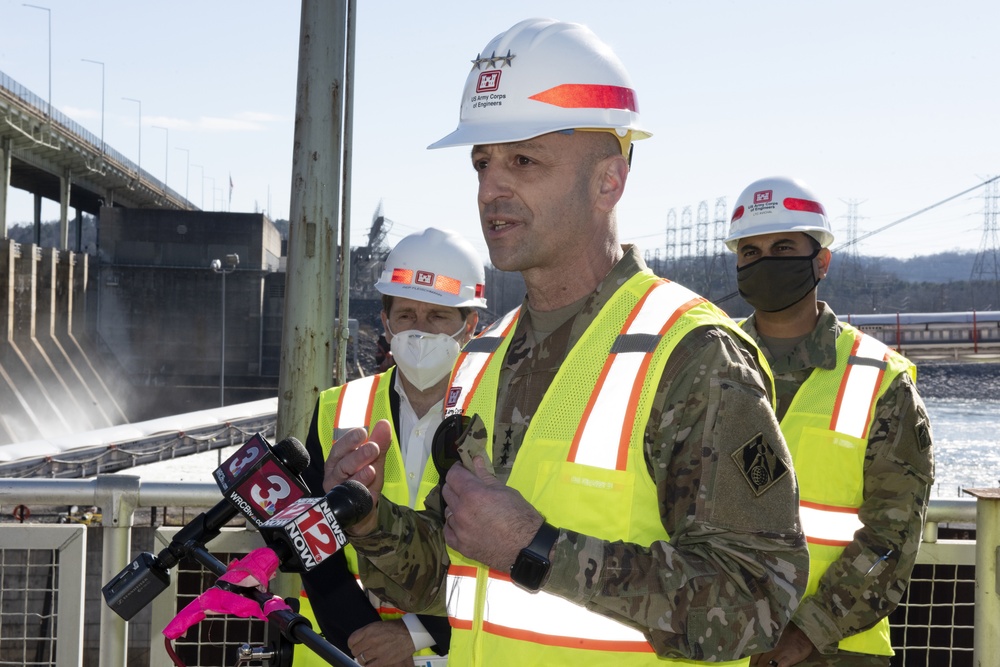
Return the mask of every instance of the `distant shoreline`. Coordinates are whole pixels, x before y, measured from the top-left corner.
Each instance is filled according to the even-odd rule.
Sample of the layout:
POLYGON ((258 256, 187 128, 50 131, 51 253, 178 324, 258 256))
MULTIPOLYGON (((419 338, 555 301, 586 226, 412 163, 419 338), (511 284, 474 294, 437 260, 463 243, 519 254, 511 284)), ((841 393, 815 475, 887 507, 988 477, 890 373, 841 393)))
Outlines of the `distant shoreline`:
POLYGON ((917 365, 917 387, 921 397, 975 399, 980 398, 1000 398, 1000 364, 992 363, 925 363, 917 365))

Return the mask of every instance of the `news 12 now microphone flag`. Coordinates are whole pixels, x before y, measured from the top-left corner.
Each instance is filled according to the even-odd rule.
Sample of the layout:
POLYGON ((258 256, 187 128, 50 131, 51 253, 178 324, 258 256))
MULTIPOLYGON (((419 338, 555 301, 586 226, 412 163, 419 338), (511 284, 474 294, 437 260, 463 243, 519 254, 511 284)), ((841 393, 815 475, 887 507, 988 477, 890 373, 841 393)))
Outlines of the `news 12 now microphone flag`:
POLYGON ((215 470, 214 477, 224 497, 237 508, 251 522, 258 527, 282 510, 306 495, 306 486, 274 453, 260 434, 256 434, 215 470))

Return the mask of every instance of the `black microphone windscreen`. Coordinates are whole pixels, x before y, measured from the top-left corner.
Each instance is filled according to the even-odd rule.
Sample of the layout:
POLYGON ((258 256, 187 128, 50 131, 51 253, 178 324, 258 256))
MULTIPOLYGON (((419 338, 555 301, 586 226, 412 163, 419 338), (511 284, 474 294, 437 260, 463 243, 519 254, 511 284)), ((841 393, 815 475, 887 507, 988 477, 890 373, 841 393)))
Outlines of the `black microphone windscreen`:
POLYGON ((373 504, 373 500, 369 491, 366 486, 356 480, 348 480, 339 485, 347 491, 347 496, 354 508, 355 521, 366 516, 372 510, 373 504))
POLYGON ((309 467, 310 461, 310 456, 308 450, 299 440, 294 437, 288 437, 277 443, 272 449, 274 454, 293 474, 298 475, 302 473, 309 467))

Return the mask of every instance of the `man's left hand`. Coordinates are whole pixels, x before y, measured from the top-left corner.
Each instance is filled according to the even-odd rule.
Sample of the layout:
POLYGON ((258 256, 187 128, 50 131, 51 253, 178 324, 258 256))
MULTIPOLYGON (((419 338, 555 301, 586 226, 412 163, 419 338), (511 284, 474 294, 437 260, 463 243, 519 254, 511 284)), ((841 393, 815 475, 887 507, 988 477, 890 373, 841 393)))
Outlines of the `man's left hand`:
POLYGON ((415 648, 409 631, 402 618, 372 623, 353 632, 348 639, 348 646, 360 664, 366 667, 412 667, 414 663, 413 656, 415 648))
POLYGON ((815 648, 811 641, 805 633, 793 623, 788 623, 783 632, 775 648, 771 651, 753 656, 750 661, 751 667, 793 667, 809 657, 815 648))
POLYGON ((448 545, 465 556, 504 572, 508 571, 522 548, 528 545, 544 521, 542 515, 516 490, 503 484, 490 473, 481 457, 475 457, 473 473, 460 464, 451 467, 441 494, 446 503, 444 533, 448 545))

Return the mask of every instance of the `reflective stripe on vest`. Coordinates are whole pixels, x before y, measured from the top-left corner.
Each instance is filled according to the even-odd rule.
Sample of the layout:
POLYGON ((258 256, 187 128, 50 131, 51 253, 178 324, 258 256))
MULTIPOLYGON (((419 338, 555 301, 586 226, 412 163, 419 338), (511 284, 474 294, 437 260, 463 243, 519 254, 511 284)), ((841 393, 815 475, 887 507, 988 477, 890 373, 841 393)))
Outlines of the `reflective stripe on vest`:
POLYGON ((648 291, 634 308, 612 348, 587 406, 573 442, 569 457, 569 461, 600 468, 624 470, 637 402, 651 357, 663 335, 683 313, 705 299, 699 297, 693 298, 690 292, 673 288, 664 280, 648 291), (619 442, 619 447, 607 447, 608 442, 619 442))
MULTIPOLYGON (((592 612, 563 598, 540 591, 532 594, 514 585, 508 576, 490 569, 483 620, 484 630, 492 634, 546 645, 605 651, 652 652, 652 649, 641 632, 607 617, 592 612)), ((477 569, 473 567, 463 566, 449 569, 448 582, 449 614, 453 627, 471 629, 474 619, 477 569)))
POLYGON ((464 413, 470 399, 481 379, 490 361, 502 342, 517 322, 520 308, 515 308, 467 343, 456 362, 445 403, 445 414, 464 413))
POLYGON ((852 542, 856 531, 863 527, 856 508, 838 507, 800 500, 800 518, 807 542, 821 545, 845 547, 852 542))
POLYGON ((830 425, 831 430, 842 432, 857 438, 867 438, 869 416, 887 365, 885 361, 889 351, 885 344, 868 335, 862 335, 855 341, 847 368, 836 402, 830 425))
POLYGON ((334 419, 333 441, 339 439, 345 431, 359 427, 367 428, 371 419, 372 411, 381 375, 371 375, 343 384, 334 419))
MULTIPOLYGON (((889 352, 886 345, 868 335, 860 335, 853 345, 844 375, 841 381, 829 429, 866 440, 873 406, 878 397, 878 393, 887 365, 885 360, 889 352)), ((856 507, 841 507, 801 500, 800 505, 800 516, 807 542, 822 545, 845 547, 853 541, 856 531, 863 527, 856 507)))

